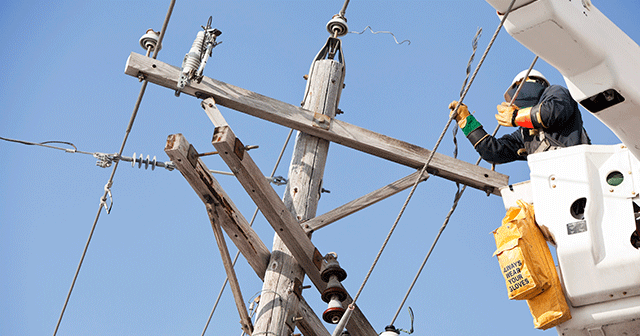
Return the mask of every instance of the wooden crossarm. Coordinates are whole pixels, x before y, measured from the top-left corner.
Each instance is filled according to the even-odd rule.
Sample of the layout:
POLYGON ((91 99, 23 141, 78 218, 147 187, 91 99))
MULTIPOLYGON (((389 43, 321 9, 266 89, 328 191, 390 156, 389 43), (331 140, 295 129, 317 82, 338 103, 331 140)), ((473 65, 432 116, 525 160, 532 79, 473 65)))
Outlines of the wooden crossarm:
MULTIPOLYGON (((431 151, 427 149, 396 139, 332 118, 321 125, 329 125, 328 129, 319 126, 318 119, 314 120, 314 113, 296 106, 270 98, 248 90, 206 77, 199 83, 192 83, 183 89, 183 93, 203 98, 213 97, 217 104, 266 120, 324 139, 416 169, 422 168, 431 151)), ((477 189, 500 195, 500 188, 508 185, 508 176, 436 152, 427 171, 431 174, 470 186, 477 189)), ((180 69, 173 66, 136 53, 131 53, 127 61, 125 73, 137 77, 141 72, 148 81, 175 90, 180 69)))

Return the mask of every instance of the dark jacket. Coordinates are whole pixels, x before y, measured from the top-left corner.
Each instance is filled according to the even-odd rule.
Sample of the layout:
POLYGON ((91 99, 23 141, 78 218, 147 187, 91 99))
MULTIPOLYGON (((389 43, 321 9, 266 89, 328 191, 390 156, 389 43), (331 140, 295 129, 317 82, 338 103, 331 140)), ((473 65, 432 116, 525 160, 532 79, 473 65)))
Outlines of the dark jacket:
POLYGON ((567 89, 558 85, 552 85, 544 90, 537 104, 532 107, 530 116, 535 130, 520 127, 514 132, 498 138, 488 135, 482 127, 473 130, 467 137, 484 160, 494 163, 504 163, 519 160, 526 160, 526 155, 555 148, 572 146, 582 144, 591 144, 584 128, 577 102, 571 96, 567 89))

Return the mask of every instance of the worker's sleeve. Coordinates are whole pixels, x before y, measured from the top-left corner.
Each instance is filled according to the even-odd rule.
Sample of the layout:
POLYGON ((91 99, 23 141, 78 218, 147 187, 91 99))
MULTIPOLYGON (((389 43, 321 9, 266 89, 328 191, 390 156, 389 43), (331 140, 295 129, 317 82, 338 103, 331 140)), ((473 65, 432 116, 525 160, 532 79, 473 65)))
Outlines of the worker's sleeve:
POLYGON ((518 155, 518 150, 524 148, 524 145, 520 129, 510 134, 506 134, 499 138, 495 138, 489 134, 480 126, 469 133, 467 137, 484 160, 493 163, 505 163, 520 160, 526 160, 525 156, 518 155))
POLYGON ((572 106, 572 99, 568 90, 560 85, 553 85, 544 91, 539 103, 531 108, 530 116, 533 128, 552 129, 556 129, 560 127, 566 127, 568 122, 574 119, 575 110, 572 106))

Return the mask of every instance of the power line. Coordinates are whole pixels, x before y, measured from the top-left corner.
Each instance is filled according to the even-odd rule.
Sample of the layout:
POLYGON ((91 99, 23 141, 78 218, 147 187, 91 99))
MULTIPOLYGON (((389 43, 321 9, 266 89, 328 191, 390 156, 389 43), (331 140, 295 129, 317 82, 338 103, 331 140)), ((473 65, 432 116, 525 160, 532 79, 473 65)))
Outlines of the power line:
MULTIPOLYGON (((158 162, 155 155, 152 159, 148 154, 145 159, 141 153, 139 157, 136 157, 136 153, 134 152, 132 157, 122 156, 118 156, 118 154, 113 154, 98 152, 92 152, 80 151, 72 142, 56 141, 47 141, 39 143, 0 137, 0 140, 28 145, 35 145, 53 149, 62 150, 68 153, 77 153, 91 155, 97 159, 96 166, 103 168, 107 168, 112 166, 114 162, 119 161, 131 162, 131 166, 133 167, 137 164, 139 169, 140 168, 144 167, 146 171, 150 166, 152 171, 157 167, 161 167, 172 172, 176 167, 172 161, 158 162), (55 146, 45 145, 48 143, 57 143, 66 144, 73 147, 73 149, 64 148, 55 146)), ((287 179, 281 176, 264 176, 269 182, 279 186, 287 184, 287 179)), ((209 169, 209 173, 213 174, 217 174, 230 176, 234 176, 234 173, 230 172, 209 169)))
POLYGON ((58 141, 47 141, 38 143, 34 142, 13 139, 2 137, 0 137, 0 140, 28 145, 41 146, 47 148, 53 149, 62 150, 68 153, 77 153, 93 155, 93 153, 86 152, 78 150, 76 146, 72 142, 58 141), (48 145, 46 144, 53 143, 65 144, 73 147, 73 149, 64 148, 55 146, 48 145))

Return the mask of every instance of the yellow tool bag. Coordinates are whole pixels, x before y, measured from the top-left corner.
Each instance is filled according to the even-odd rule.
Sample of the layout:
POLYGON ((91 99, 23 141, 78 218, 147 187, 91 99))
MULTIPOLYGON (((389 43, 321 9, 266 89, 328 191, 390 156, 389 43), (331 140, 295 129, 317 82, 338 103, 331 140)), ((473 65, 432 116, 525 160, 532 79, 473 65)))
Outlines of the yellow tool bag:
POLYGON ((493 255, 497 256, 506 285, 509 299, 520 300, 527 300, 531 312, 534 318, 534 326, 539 329, 546 329, 557 325, 571 318, 569 308, 566 302, 550 251, 542 233, 535 222, 533 206, 523 201, 518 201, 519 207, 513 207, 508 210, 501 226, 493 232, 496 243, 497 249, 493 255))
POLYGON ((534 221, 532 206, 519 201, 520 207, 511 207, 502 221, 502 226, 493 231, 497 249, 494 254, 498 259, 506 284, 509 299, 516 300, 525 300, 535 297, 549 287, 551 283, 548 268, 543 257, 544 249, 548 250, 545 240, 534 221))

